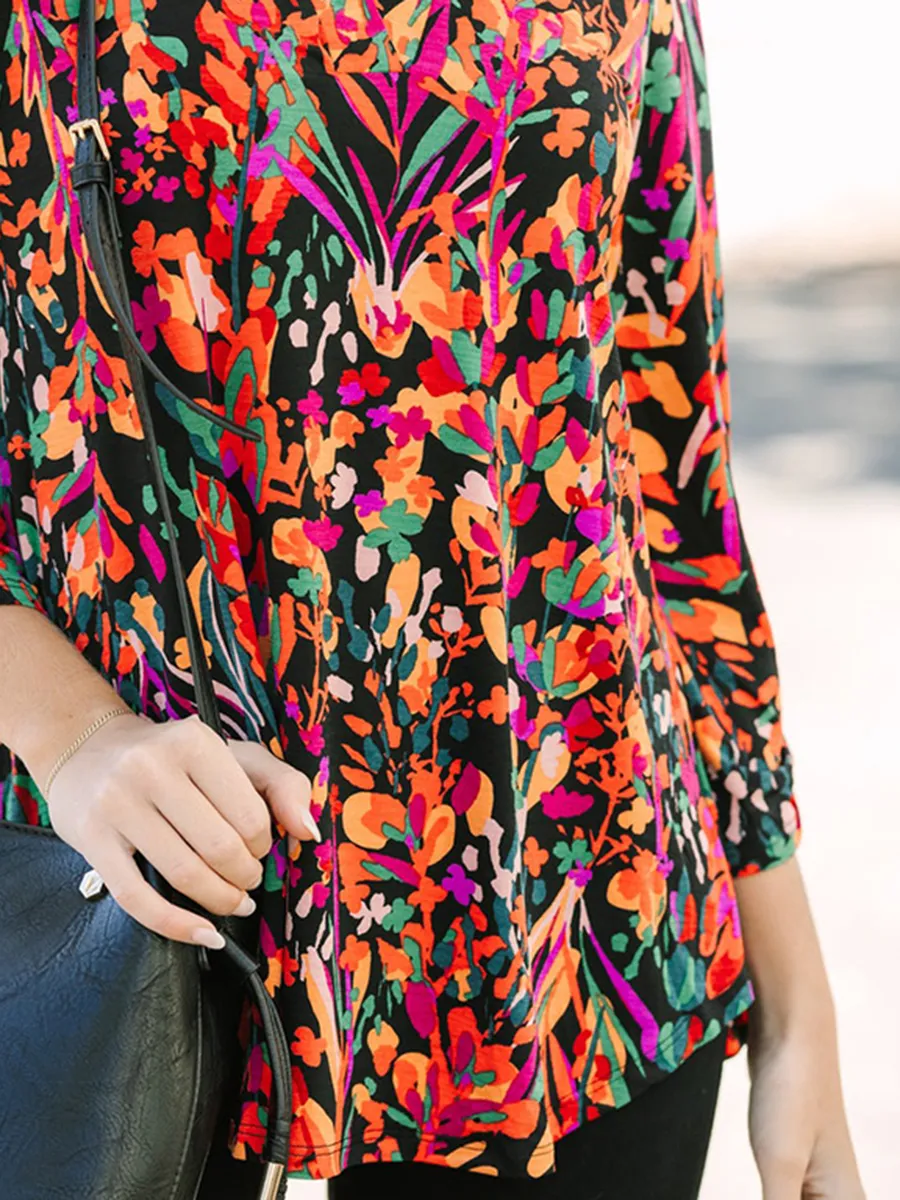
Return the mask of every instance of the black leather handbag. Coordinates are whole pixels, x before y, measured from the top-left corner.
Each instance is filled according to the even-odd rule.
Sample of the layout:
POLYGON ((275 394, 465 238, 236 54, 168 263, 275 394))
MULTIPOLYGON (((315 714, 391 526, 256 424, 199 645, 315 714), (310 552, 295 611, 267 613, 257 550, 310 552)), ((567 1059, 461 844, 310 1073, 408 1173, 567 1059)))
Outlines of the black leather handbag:
MULTIPOLYGON (((225 950, 210 952, 165 939, 134 922, 97 881, 83 858, 49 829, 0 821, 0 1199, 5 1200, 195 1200, 228 1084, 241 1065, 237 1029, 241 1002, 248 988, 261 1016, 273 1087, 260 1200, 274 1200, 285 1195, 291 1094, 289 1050, 277 1009, 263 982, 251 923, 209 916, 227 939, 225 950)), ((226 428, 257 436, 188 398, 167 380, 144 352, 132 324, 115 211, 112 166, 99 121, 94 2, 82 0, 78 33, 78 119, 72 127, 76 150, 73 174, 88 249, 101 295, 115 318, 143 429, 145 447, 168 538, 180 610, 192 665, 198 715, 222 735, 209 668, 182 566, 149 403, 145 370, 185 403, 226 428)), ((197 906, 174 893, 150 866, 138 858, 146 879, 163 893, 198 912, 197 906)))

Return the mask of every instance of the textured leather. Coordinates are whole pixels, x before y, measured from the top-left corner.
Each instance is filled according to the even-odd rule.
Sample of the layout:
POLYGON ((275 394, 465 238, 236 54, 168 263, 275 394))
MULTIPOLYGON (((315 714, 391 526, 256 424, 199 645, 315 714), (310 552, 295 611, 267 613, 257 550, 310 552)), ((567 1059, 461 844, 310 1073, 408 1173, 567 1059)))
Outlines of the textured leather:
POLYGON ((239 1048, 235 1032, 238 993, 229 982, 204 970, 198 950, 162 938, 139 925, 106 893, 86 901, 77 888, 88 864, 50 830, 0 823, 0 1073, 0 1196, 5 1200, 194 1200, 218 1113, 224 1080, 239 1048))

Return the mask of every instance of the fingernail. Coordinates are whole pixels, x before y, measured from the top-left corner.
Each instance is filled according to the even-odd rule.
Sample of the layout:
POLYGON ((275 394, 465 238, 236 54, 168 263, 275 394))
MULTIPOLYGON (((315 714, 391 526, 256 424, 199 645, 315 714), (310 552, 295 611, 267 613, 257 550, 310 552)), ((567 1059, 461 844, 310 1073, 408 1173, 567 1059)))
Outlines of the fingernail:
POLYGON ((214 950, 222 950, 225 946, 225 940, 221 933, 213 929, 206 927, 201 927, 194 930, 192 937, 195 943, 214 950))
POLYGON ((310 812, 304 812, 304 823, 309 830, 316 841, 322 841, 322 836, 318 826, 315 820, 310 812))
POLYGON ((255 911, 257 906, 255 901, 251 896, 245 895, 234 911, 234 915, 241 917, 245 917, 249 916, 255 911))

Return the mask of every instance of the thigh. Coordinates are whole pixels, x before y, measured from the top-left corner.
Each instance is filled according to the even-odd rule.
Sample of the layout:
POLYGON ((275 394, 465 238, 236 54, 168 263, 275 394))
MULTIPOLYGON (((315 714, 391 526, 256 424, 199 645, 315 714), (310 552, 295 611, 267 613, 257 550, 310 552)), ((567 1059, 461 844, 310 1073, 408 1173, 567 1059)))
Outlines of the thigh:
POLYGON ((623 1107, 580 1127, 557 1143, 557 1171, 539 1179, 500 1179, 470 1172, 463 1181, 456 1170, 419 1163, 363 1165, 351 1168, 329 1183, 329 1200, 417 1200, 426 1194, 430 1200, 457 1200, 462 1182, 468 1200, 555 1200, 562 1193, 570 1200, 696 1200, 702 1178, 715 1111, 724 1056, 724 1037, 695 1052, 679 1069, 623 1107))
POLYGON ((697 1051, 671 1076, 651 1087, 622 1109, 605 1115, 562 1139, 558 1146, 557 1165, 559 1181, 555 1186, 548 1175, 539 1200, 546 1200, 562 1187, 572 1200, 696 1200, 700 1188, 718 1096, 724 1053, 724 1036, 697 1051))

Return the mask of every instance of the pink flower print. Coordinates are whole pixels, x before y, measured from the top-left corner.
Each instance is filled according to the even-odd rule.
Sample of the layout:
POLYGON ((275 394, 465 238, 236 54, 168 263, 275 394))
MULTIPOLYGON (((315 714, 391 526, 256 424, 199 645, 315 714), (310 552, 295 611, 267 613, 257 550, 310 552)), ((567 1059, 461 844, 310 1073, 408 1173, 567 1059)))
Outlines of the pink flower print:
POLYGON ((307 396, 297 401, 296 407, 302 415, 320 424, 325 425, 329 422, 323 410, 324 404, 323 397, 312 388, 307 396))
POLYGON ((541 797, 541 801, 544 812, 550 819, 563 819, 583 814, 591 808, 594 799, 592 795, 569 790, 559 784, 552 791, 543 793, 541 797))
POLYGON ((305 520, 304 525, 304 533, 313 544, 324 550, 331 550, 335 548, 343 531, 343 527, 331 521, 326 514, 320 520, 305 520))
POLYGON ((431 421, 424 416, 424 412, 420 404, 410 408, 408 414, 392 413, 389 423, 389 427, 396 436, 397 446, 402 447, 406 446, 411 440, 422 441, 431 428, 431 421))
POLYGON ((613 504, 602 506, 581 508, 575 518, 575 525, 579 532, 595 544, 602 544, 612 531, 614 518, 613 504))
POLYGON ((132 173, 137 173, 141 168, 144 158, 143 153, 133 150, 128 147, 123 147, 121 154, 121 162, 123 167, 128 171, 132 173))
POLYGON ((299 730, 299 736, 305 747, 312 755, 320 755, 323 753, 325 746, 321 724, 316 724, 310 729, 303 729, 299 730))
POLYGON ((163 176, 158 179, 154 188, 153 197, 164 202, 169 203, 173 200, 175 193, 180 186, 180 180, 176 177, 167 177, 163 176))

